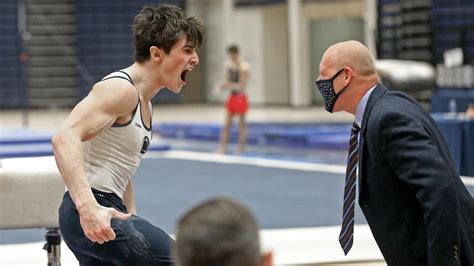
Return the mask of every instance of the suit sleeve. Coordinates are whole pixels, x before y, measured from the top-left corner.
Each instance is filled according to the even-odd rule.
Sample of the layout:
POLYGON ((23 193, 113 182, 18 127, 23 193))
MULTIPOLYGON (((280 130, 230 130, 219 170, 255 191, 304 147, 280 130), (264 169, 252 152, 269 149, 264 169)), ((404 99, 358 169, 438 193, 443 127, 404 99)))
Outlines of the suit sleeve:
POLYGON ((428 265, 454 265, 452 250, 453 244, 458 243, 458 225, 457 220, 459 206, 456 189, 450 168, 444 159, 429 133, 419 121, 407 113, 392 112, 382 116, 377 131, 381 132, 379 141, 383 154, 391 167, 401 181, 406 184, 416 197, 422 209, 427 239, 428 265))

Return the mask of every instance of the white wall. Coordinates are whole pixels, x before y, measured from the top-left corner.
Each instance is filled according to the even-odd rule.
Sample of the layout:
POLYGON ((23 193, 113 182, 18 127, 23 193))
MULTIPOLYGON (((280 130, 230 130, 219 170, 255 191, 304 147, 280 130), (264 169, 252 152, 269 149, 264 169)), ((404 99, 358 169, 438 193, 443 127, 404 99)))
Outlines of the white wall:
POLYGON ((241 50, 241 54, 250 64, 250 75, 247 90, 250 102, 254 104, 264 104, 269 103, 288 104, 288 71, 286 5, 274 5, 261 7, 235 8, 232 0, 218 0, 198 1, 188 0, 186 4, 187 13, 203 20, 205 28, 205 38, 201 53, 201 73, 206 76, 202 79, 207 100, 211 102, 222 102, 226 99, 227 93, 214 90, 214 84, 222 79, 224 75, 223 66, 227 56, 226 48, 231 44, 237 44, 241 50))
POLYGON ((242 56, 247 60, 250 65, 250 74, 247 89, 248 96, 251 103, 256 103, 260 104, 266 102, 264 98, 265 83, 264 78, 264 55, 263 50, 264 42, 263 33, 264 29, 263 24, 263 10, 260 8, 241 8, 232 10, 232 18, 227 35, 227 44, 238 44, 242 56))
POLYGON ((262 45, 263 55, 263 84, 264 102, 272 104, 289 104, 289 73, 288 50, 288 33, 287 10, 285 5, 273 5, 263 10, 263 41, 262 45))
MULTIPOLYGON (((206 75, 202 79, 207 100, 211 102, 221 102, 225 100, 227 93, 213 91, 213 85, 223 77, 223 65, 227 57, 226 48, 231 44, 237 44, 240 48, 242 56, 248 61, 251 67, 250 80, 247 88, 250 102, 254 104, 290 104, 290 84, 288 40, 288 12, 286 4, 266 5, 254 7, 244 7, 234 8, 232 0, 205 0, 201 1, 187 0, 186 7, 188 14, 201 18, 204 22, 205 30, 205 38, 201 54, 206 57, 201 60, 202 75, 206 75)), ((301 88, 297 88, 304 95, 312 95, 313 86, 312 82, 310 41, 309 36, 309 25, 312 20, 324 18, 353 17, 365 17, 366 0, 343 1, 345 2, 302 3, 300 22, 300 48, 301 70, 299 74, 301 88)))

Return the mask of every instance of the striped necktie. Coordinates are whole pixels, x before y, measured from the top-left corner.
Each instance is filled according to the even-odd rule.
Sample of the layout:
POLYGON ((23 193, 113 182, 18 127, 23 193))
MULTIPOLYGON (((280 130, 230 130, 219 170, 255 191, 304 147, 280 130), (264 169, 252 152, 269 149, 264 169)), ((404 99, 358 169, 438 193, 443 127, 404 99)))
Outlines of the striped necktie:
POLYGON ((349 152, 347 164, 345 184, 343 206, 343 219, 341 230, 339 237, 339 241, 344 252, 346 256, 351 248, 353 244, 354 220, 354 211, 356 188, 356 182, 358 159, 358 134, 360 130, 359 126, 354 122, 353 125, 349 142, 349 152))

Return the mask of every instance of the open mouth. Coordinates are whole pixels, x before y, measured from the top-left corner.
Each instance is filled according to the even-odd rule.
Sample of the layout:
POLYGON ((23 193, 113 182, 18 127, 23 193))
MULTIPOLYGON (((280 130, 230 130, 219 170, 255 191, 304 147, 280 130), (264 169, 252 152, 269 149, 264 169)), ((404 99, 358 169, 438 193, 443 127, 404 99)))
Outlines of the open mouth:
POLYGON ((188 70, 184 70, 181 74, 181 80, 185 83, 186 83, 186 79, 187 73, 190 71, 188 70))

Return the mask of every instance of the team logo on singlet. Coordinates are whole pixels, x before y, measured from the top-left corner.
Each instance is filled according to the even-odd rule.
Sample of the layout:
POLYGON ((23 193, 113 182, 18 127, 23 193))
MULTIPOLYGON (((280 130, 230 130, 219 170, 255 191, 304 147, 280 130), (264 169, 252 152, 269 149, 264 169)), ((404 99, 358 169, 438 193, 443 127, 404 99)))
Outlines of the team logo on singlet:
POLYGON ((149 136, 145 136, 143 139, 141 151, 141 155, 142 154, 146 153, 150 145, 150 141, 148 137, 149 136))

